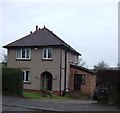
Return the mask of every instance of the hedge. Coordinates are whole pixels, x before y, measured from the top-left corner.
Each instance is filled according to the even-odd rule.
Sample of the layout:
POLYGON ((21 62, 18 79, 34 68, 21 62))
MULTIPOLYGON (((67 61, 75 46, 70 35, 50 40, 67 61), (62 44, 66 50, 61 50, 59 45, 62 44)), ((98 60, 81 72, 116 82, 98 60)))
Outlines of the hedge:
MULTIPOLYGON (((104 88, 107 88, 108 103, 119 104, 120 104, 120 98, 119 100, 120 92, 120 70, 100 70, 102 71, 98 71, 97 74, 97 78, 96 83, 97 87, 102 88, 100 89, 104 88)), ((104 97, 103 100, 100 101, 104 101, 104 97)), ((106 96, 105 98, 107 98, 106 96)))
POLYGON ((2 91, 5 92, 9 93, 10 94, 17 95, 15 94, 19 95, 22 95, 23 93, 23 84, 22 75, 22 71, 20 69, 6 68, 2 68, 2 91))

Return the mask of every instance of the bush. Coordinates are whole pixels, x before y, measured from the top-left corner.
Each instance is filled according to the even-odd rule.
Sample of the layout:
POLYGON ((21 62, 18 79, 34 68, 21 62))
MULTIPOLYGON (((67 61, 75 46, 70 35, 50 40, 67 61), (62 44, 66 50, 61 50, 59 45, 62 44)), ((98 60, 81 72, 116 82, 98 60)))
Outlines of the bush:
POLYGON ((120 104, 120 98, 119 100, 120 90, 120 75, 119 77, 120 73, 120 70, 100 70, 102 71, 98 71, 97 74, 96 89, 96 91, 98 87, 103 90, 100 90, 103 91, 101 96, 101 94, 98 94, 100 91, 98 91, 97 95, 97 97, 98 101, 103 102, 114 104, 120 104), (106 95, 106 91, 102 89, 107 89, 107 93, 106 95))
POLYGON ((17 95, 15 94, 19 95, 22 95, 23 93, 23 86, 22 75, 22 71, 20 69, 6 68, 2 68, 2 91, 5 92, 9 93, 10 94, 17 95))

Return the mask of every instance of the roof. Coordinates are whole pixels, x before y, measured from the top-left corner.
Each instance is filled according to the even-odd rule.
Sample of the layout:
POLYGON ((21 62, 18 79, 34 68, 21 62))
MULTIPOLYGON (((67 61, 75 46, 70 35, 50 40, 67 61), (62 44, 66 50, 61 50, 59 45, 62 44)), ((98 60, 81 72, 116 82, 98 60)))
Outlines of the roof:
POLYGON ((50 46, 62 46, 69 50, 70 50, 76 54, 81 55, 81 54, 76 51, 76 50, 71 47, 65 42, 56 35, 51 31, 44 26, 44 28, 36 30, 35 32, 31 33, 28 35, 22 38, 20 38, 20 39, 8 44, 2 47, 5 47, 3 48, 18 47, 35 47, 50 46))
POLYGON ((86 68, 81 66, 75 65, 70 64, 70 67, 76 68, 80 70, 84 71, 91 74, 95 74, 95 73, 86 68))

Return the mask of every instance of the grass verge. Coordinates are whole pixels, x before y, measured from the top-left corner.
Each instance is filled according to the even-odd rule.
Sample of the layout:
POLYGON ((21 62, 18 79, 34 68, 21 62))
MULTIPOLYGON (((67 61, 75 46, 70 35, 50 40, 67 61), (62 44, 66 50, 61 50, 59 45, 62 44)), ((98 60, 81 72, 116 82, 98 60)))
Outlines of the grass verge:
POLYGON ((71 99, 67 97, 57 96, 56 95, 48 96, 45 97, 40 94, 41 93, 31 92, 24 92, 23 95, 24 98, 31 99, 52 99, 61 100, 62 99, 64 100, 68 99, 66 100, 71 99))

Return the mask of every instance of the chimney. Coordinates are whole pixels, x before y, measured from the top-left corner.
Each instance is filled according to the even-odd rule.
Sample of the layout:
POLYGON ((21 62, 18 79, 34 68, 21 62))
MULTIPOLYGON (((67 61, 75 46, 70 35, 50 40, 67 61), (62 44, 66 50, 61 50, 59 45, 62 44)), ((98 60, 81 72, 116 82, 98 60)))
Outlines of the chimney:
POLYGON ((40 30, 39 29, 37 24, 36 27, 36 31, 40 30))
POLYGON ((32 34, 32 31, 30 31, 30 34, 32 34))

